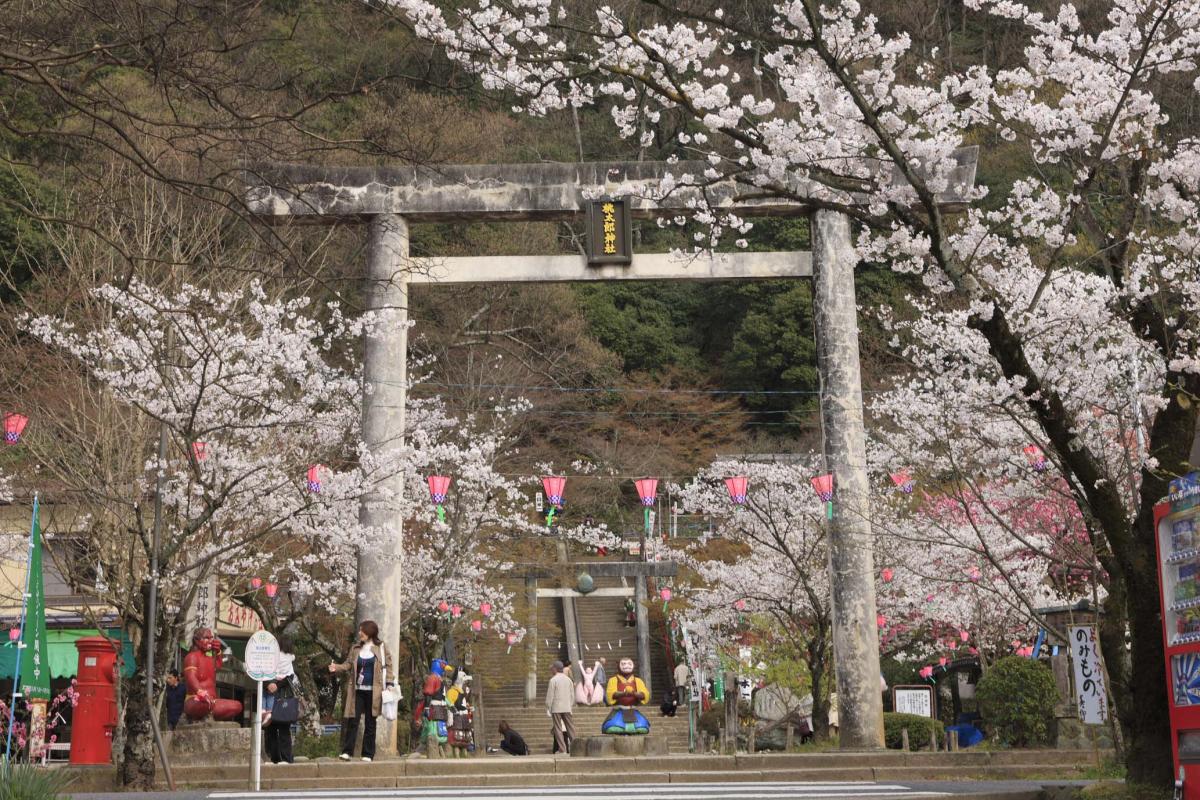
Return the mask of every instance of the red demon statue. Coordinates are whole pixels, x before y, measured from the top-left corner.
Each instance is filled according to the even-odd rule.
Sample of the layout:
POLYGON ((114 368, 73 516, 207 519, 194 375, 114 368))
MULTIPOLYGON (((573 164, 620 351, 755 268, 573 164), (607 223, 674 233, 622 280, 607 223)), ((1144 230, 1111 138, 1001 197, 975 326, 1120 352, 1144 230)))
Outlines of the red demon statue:
POLYGON ((216 672, 221 667, 223 644, 208 627, 195 630, 190 651, 183 658, 183 673, 187 690, 184 712, 190 721, 201 721, 210 715, 216 721, 229 721, 238 719, 242 712, 242 704, 235 700, 218 698, 216 688, 216 672))

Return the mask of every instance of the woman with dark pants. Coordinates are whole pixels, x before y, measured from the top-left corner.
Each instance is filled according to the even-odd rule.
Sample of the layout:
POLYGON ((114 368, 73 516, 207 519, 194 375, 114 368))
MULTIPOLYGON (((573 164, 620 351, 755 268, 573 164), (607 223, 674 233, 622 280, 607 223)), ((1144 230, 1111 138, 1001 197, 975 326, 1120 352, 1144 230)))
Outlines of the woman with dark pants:
POLYGON ((281 698, 299 696, 295 686, 294 663, 295 658, 290 640, 284 635, 278 639, 280 654, 275 679, 265 684, 264 707, 266 711, 265 728, 265 749, 272 763, 293 763, 293 756, 291 722, 280 722, 273 719, 274 703, 281 698))
POLYGON ((395 684, 391 655, 379 638, 379 627, 374 621, 364 620, 359 627, 357 640, 342 665, 331 661, 329 668, 331 673, 343 672, 349 674, 344 701, 342 753, 339 757, 343 760, 351 760, 358 730, 358 719, 363 716, 362 761, 371 762, 375 754, 376 720, 382 709, 382 692, 385 686, 391 686, 395 684))

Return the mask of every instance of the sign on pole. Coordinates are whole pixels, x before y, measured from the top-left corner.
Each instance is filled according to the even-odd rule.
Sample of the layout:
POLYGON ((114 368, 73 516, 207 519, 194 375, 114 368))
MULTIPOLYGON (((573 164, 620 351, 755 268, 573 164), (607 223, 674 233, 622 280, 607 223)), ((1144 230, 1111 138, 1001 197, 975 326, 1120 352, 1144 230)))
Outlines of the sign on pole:
POLYGON ((263 680, 273 680, 277 676, 280 651, 278 642, 272 634, 266 631, 256 631, 248 640, 245 651, 244 668, 247 676, 256 681, 256 690, 257 704, 254 717, 252 756, 254 791, 259 791, 261 783, 261 735, 263 704, 263 680))
POLYGON ((256 631, 248 640, 245 651, 244 668, 247 676, 256 681, 272 680, 276 677, 278 660, 280 652, 278 642, 272 634, 266 631, 256 631))
POLYGON ((587 262, 589 266, 618 265, 629 265, 632 261, 632 246, 631 223, 627 199, 608 198, 589 202, 586 209, 587 223, 587 262))
POLYGON ((933 690, 931 686, 911 685, 893 687, 893 707, 895 712, 915 715, 930 718, 934 718, 933 690))
POLYGON ((1106 725, 1108 714, 1107 697, 1096 634, 1094 626, 1069 627, 1070 644, 1079 716, 1083 724, 1106 725))

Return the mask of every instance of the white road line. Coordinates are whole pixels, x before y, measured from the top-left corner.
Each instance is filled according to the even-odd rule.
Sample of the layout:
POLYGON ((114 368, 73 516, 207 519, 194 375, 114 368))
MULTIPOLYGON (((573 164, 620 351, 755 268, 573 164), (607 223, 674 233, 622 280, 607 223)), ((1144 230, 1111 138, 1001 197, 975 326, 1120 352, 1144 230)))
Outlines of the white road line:
POLYGON ((387 789, 331 790, 271 790, 258 793, 244 792, 214 792, 207 796, 213 800, 311 800, 347 798, 375 798, 379 800, 413 798, 452 798, 456 800, 486 800, 497 797, 516 798, 558 797, 606 799, 616 794, 624 798, 647 797, 656 800, 691 800, 702 797, 729 798, 744 800, 789 797, 819 800, 869 797, 926 798, 947 796, 945 792, 917 791, 901 785, 860 782, 808 783, 747 781, 743 782, 634 784, 622 785, 511 787, 465 787, 461 788, 419 787, 387 789))

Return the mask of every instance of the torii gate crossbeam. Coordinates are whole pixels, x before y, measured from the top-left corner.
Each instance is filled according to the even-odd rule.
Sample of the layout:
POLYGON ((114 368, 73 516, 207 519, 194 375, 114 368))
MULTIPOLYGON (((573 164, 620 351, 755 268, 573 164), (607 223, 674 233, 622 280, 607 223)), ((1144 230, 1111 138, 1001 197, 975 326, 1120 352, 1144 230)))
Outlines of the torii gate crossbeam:
MULTIPOLYGON (((839 700, 840 744, 843 749, 881 749, 883 734, 872 537, 867 476, 854 275, 857 259, 846 214, 812 208, 797 200, 740 200, 741 187, 732 180, 679 190, 655 199, 666 175, 704 174, 705 164, 650 162, 554 163, 393 168, 268 165, 247 171, 246 206, 264 221, 318 224, 365 223, 369 226, 367 308, 390 310, 398 324, 367 337, 363 376, 374 388, 364 399, 363 437, 368 448, 381 451, 402 441, 404 433, 408 287, 410 283, 556 282, 625 279, 684 280, 740 280, 812 276, 825 463, 836 479, 835 516, 829 527, 835 672, 839 700), (698 201, 709 207, 735 210, 741 216, 810 216, 813 253, 737 253, 680 261, 663 255, 635 254, 631 266, 589 267, 580 256, 414 259, 409 256, 409 222, 498 220, 559 220, 579 217, 587 197, 627 197, 633 215, 645 218, 691 212, 698 201)), ((404 566, 400 517, 369 497, 361 505, 362 522, 394 531, 393 553, 371 553, 359 560, 359 617, 376 619, 389 644, 399 641, 398 600, 404 566)), ((977 147, 957 152, 957 174, 938 199, 947 206, 959 206, 976 173, 977 147)), ((395 749, 394 725, 385 725, 382 747, 395 749)), ((790 187, 791 197, 804 198, 806 186, 790 187)), ((399 492, 403 482, 397 477, 387 489, 399 492)))

